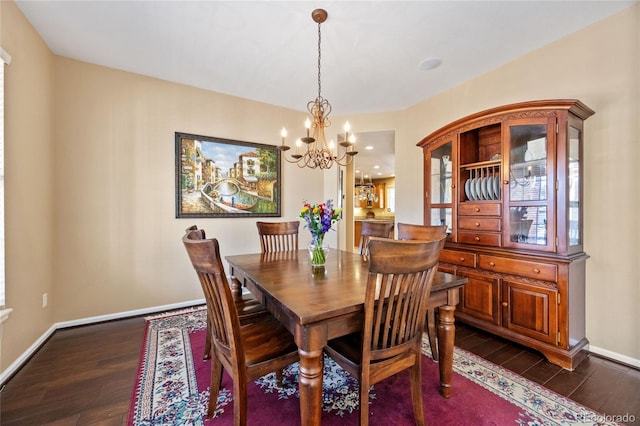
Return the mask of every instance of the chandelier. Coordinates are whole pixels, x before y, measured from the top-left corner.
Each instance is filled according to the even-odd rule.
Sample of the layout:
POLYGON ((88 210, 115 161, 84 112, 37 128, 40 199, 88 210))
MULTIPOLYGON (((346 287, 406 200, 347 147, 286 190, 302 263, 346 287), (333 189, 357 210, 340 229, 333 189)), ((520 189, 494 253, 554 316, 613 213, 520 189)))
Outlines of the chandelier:
POLYGON ((361 201, 365 201, 378 202, 378 196, 376 193, 374 184, 372 182, 370 174, 368 183, 365 183, 364 178, 364 173, 361 171, 360 182, 355 185, 355 196, 356 200, 361 201))
MULTIPOLYGON (((335 146, 333 141, 328 143, 325 134, 325 129, 331 125, 329 117, 332 108, 328 100, 323 98, 321 94, 321 24, 326 21, 328 14, 325 9, 315 9, 312 13, 312 20, 318 24, 318 95, 316 99, 308 102, 307 107, 310 117, 305 122, 306 136, 295 140, 295 154, 291 154, 291 161, 283 154, 286 161, 297 164, 300 168, 307 167, 311 168, 330 169, 334 163, 344 167, 349 164, 357 153, 354 149, 355 137, 350 133, 350 127, 348 122, 344 125, 345 135, 344 140, 339 143, 343 153, 339 154, 340 148, 335 146)), ((278 149, 284 152, 292 148, 285 143, 287 132, 284 126, 281 132, 282 142, 278 149)))

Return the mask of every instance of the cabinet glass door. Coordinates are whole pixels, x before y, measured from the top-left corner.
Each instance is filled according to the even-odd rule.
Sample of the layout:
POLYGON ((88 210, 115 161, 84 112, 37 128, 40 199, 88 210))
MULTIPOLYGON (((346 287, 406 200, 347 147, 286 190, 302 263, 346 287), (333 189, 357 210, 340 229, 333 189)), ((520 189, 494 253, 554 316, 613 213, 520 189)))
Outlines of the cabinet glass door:
POLYGON ((529 247, 534 244, 536 250, 553 250, 555 241, 552 222, 549 215, 553 212, 552 206, 554 202, 553 191, 553 160, 549 153, 553 152, 554 134, 549 130, 556 127, 546 119, 540 120, 530 120, 514 120, 507 125, 508 157, 508 186, 506 190, 507 213, 505 219, 506 234, 504 239, 507 246, 529 247))
POLYGON ((569 205, 568 209, 569 231, 568 241, 570 246, 579 246, 582 244, 581 233, 582 226, 581 221, 581 195, 582 191, 581 186, 581 160, 580 156, 581 148, 580 144, 581 138, 581 134, 580 130, 570 125, 569 130, 568 182, 568 197, 569 205))
POLYGON ((427 220, 429 225, 440 225, 444 224, 448 225, 448 232, 452 230, 453 219, 452 215, 453 209, 453 186, 452 142, 448 142, 440 146, 429 152, 428 157, 430 171, 428 184, 428 205, 429 207, 427 220))

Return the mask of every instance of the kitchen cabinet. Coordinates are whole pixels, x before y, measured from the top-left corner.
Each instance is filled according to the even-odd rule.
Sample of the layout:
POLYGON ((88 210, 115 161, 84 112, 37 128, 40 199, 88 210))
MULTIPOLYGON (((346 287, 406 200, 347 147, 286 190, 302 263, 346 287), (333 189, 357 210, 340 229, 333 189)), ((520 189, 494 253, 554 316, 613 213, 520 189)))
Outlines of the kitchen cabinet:
MULTIPOLYGON (((389 222, 394 223, 394 218, 387 219, 386 217, 382 219, 356 219, 354 222, 354 246, 358 246, 360 240, 362 229, 362 222, 365 221, 389 222)), ((392 232, 391 238, 395 238, 395 228, 392 232)))
POLYGON ((462 293, 456 319, 538 350, 554 363, 571 370, 586 356, 585 317, 585 263, 588 256, 583 250, 583 121, 595 113, 578 100, 547 100, 518 103, 486 110, 455 121, 432 133, 417 144, 424 152, 424 224, 448 224, 451 233, 441 254, 440 269, 469 277, 462 293))

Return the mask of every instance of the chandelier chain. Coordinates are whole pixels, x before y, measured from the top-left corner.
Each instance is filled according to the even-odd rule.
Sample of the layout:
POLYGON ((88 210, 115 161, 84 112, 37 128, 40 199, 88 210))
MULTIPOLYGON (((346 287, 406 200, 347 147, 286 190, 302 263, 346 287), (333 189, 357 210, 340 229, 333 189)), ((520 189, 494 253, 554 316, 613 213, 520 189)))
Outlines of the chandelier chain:
POLYGON ((320 100, 321 96, 321 23, 318 23, 318 97, 320 100))

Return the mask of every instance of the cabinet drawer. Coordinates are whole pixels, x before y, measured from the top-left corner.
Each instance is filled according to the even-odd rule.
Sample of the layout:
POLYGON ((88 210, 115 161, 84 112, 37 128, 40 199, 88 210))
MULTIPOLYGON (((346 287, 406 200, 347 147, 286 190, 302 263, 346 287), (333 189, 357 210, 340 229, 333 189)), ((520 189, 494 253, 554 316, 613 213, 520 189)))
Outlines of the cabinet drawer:
POLYGON ((458 214, 462 216, 501 216, 501 204, 497 203, 471 203, 467 202, 465 203, 460 203, 458 206, 458 214))
POLYGON ((500 231, 501 220, 497 218, 470 217, 460 217, 458 221, 459 225, 459 229, 473 230, 490 231, 500 231))
POLYGON ((456 265, 472 267, 475 268, 477 259, 476 254, 468 252, 443 249, 440 255, 440 261, 447 263, 456 264, 456 265))
POLYGON ((522 276, 534 279, 557 282, 557 265, 512 259, 495 256, 479 255, 479 267, 486 270, 522 276))
POLYGON ((458 231, 458 241, 462 243, 482 245, 493 246, 499 247, 501 244, 501 235, 496 233, 487 233, 464 231, 458 231))

